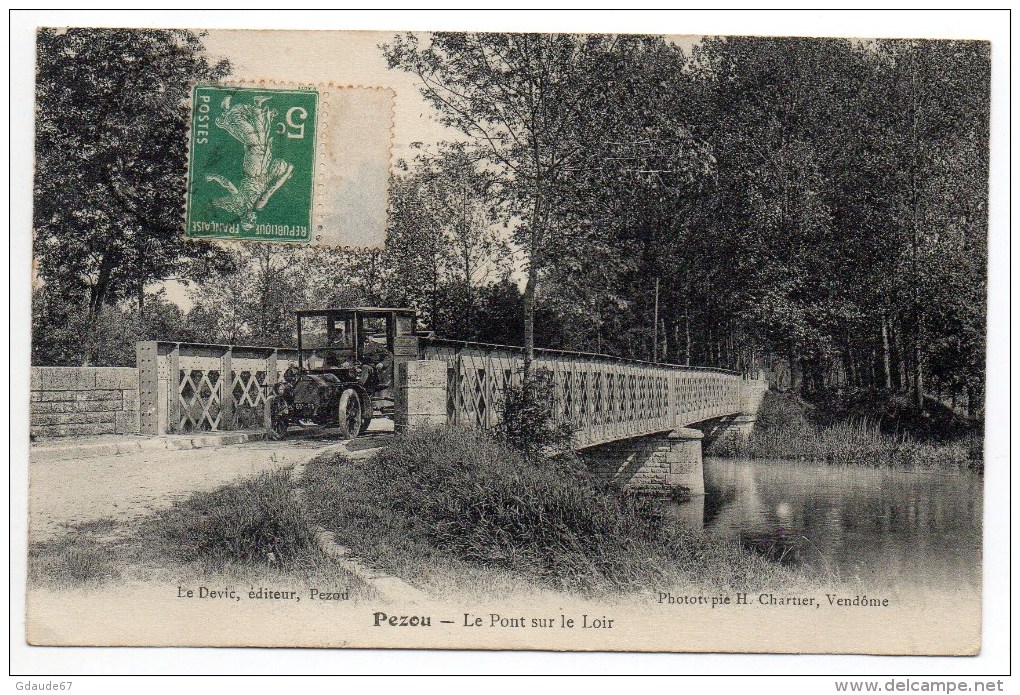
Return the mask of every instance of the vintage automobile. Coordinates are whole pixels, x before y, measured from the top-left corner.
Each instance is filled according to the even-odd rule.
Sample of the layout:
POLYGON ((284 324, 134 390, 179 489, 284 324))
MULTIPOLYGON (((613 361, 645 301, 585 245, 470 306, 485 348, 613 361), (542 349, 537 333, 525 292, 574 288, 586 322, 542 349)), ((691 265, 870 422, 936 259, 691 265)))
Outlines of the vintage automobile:
POLYGON ((298 362, 288 368, 267 399, 266 410, 267 429, 273 439, 284 439, 292 426, 337 427, 342 438, 353 439, 366 430, 376 413, 384 417, 393 415, 396 375, 394 355, 416 353, 416 317, 413 309, 360 307, 296 312, 297 322, 298 362))

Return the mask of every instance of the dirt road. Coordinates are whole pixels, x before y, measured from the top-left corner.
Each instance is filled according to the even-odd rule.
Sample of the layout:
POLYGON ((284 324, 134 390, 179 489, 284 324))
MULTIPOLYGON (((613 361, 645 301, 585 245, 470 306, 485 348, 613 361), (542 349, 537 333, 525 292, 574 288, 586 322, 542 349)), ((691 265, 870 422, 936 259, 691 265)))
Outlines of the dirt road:
MULTIPOLYGON (((211 490, 236 479, 291 465, 301 465, 322 453, 349 446, 334 439, 295 439, 282 442, 263 441, 237 445, 176 451, 162 450, 120 455, 52 461, 32 461, 29 467, 29 537, 33 542, 59 533, 64 525, 108 518, 125 521, 159 508, 164 508, 193 492, 211 490)), ((357 451, 381 444, 380 439, 389 435, 379 433, 358 439, 350 449, 357 451)))

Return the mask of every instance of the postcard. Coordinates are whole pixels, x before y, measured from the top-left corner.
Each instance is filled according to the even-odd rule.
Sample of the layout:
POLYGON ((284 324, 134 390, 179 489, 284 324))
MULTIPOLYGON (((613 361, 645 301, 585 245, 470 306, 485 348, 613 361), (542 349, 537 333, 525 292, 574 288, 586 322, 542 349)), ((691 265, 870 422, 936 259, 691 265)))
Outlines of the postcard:
POLYGON ((544 33, 390 32, 42 27, 36 35, 27 639, 31 645, 369 648, 930 655, 975 655, 981 650, 991 48, 983 41, 544 33))

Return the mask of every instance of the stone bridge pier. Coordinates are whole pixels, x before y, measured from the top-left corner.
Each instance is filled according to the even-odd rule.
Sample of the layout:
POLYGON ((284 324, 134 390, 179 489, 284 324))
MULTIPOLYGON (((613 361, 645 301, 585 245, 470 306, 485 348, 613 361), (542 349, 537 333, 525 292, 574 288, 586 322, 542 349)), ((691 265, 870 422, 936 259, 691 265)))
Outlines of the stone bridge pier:
POLYGON ((703 450, 707 446, 709 453, 732 453, 749 442, 767 386, 765 381, 746 381, 742 395, 741 412, 697 423, 668 432, 623 439, 585 449, 584 454, 593 462, 599 475, 627 493, 687 496, 700 496, 705 494, 703 450))
POLYGON ((598 475, 623 491, 629 493, 661 495, 703 495, 705 491, 702 455, 702 440, 704 435, 700 430, 691 428, 680 428, 670 432, 624 439, 586 449, 581 453, 593 464, 598 475))

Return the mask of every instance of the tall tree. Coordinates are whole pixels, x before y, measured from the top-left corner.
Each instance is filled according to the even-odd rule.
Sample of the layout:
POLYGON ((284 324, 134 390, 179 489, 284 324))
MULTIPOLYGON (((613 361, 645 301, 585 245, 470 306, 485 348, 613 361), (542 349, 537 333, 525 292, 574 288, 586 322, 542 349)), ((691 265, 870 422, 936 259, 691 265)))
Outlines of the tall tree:
POLYGON ((541 272, 549 261, 546 245, 555 230, 556 192, 564 170, 579 149, 579 144, 562 137, 568 124, 582 108, 583 91, 576 89, 577 78, 594 56, 614 49, 613 41, 602 36, 580 37, 571 35, 435 33, 424 45, 415 33, 399 37, 385 49, 390 67, 414 73, 421 82, 423 95, 438 110, 442 122, 467 136, 479 159, 486 161, 498 177, 508 217, 518 219, 513 237, 526 256, 527 276, 524 295, 525 317, 525 371, 529 370, 534 356, 534 321, 536 292, 541 272))
MULTIPOLYGON (((575 252, 586 253, 606 241, 608 229, 589 218, 573 225, 569 209, 578 210, 579 177, 602 172, 612 159, 631 167, 662 154, 644 152, 650 142, 654 149, 657 136, 619 128, 621 123, 630 122, 614 96, 641 93, 628 88, 651 86, 640 78, 641 54, 646 44, 661 44, 661 40, 621 36, 557 34, 484 34, 435 33, 426 41, 413 34, 399 37, 385 49, 390 67, 408 71, 419 78, 423 95, 438 110, 442 122, 467 136, 470 150, 492 173, 508 219, 514 222, 513 240, 525 255, 527 275, 524 292, 525 369, 529 368, 534 354, 536 297, 541 276, 575 252), (609 155, 592 169, 592 152, 609 155)), ((654 120, 647 111, 637 113, 647 121, 654 120)), ((585 198, 592 204, 602 192, 585 198)))
MULTIPOLYGON (((984 309, 989 91, 990 80, 988 44, 976 42, 940 41, 877 41, 871 46, 881 67, 882 107, 878 122, 883 131, 888 163, 885 195, 888 203, 890 239, 895 242, 890 304, 904 307, 898 313, 905 351, 901 357, 916 404, 922 408, 933 347, 948 337, 937 323, 953 313, 954 298, 942 291, 951 286, 975 303, 969 314, 983 324, 984 309), (971 281, 962 284, 954 271, 962 265, 971 281)), ((963 314, 956 326, 972 323, 963 314)), ((983 340, 975 344, 983 354, 983 340)))
POLYGON ((191 83, 197 80, 213 80, 228 74, 228 62, 209 63, 199 36, 189 31, 105 29, 40 29, 37 36, 36 157, 34 224, 36 256, 41 279, 72 302, 81 295, 87 300, 87 320, 94 321, 105 302, 132 292, 143 306, 145 284, 187 272, 189 261, 217 255, 215 246, 183 242, 181 234, 188 124, 187 100, 191 83))
POLYGON ((444 335, 470 339, 478 327, 475 317, 479 289, 506 276, 510 270, 509 247, 493 213, 492 177, 480 169, 461 142, 441 149, 438 154, 419 154, 408 173, 395 178, 391 189, 390 227, 384 256, 393 276, 390 291, 400 301, 415 306, 426 325, 444 335))

